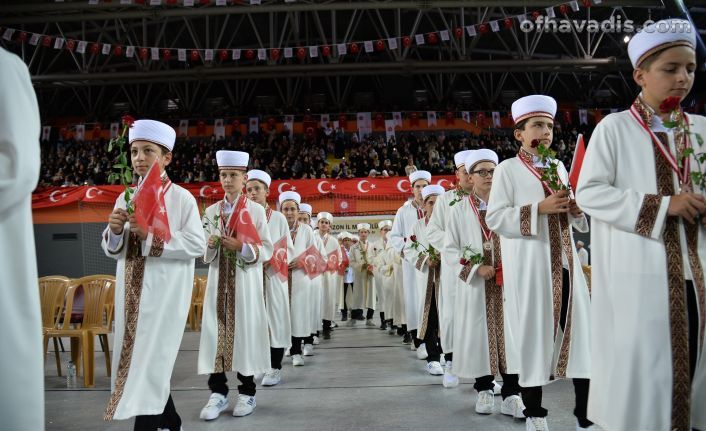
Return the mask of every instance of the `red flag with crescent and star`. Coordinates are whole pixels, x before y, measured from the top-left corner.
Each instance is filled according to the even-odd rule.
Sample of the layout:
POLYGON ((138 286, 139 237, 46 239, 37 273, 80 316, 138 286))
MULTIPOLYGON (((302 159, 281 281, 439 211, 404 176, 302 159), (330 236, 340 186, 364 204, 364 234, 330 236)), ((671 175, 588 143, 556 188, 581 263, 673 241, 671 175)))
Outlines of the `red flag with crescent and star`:
POLYGON ((338 271, 339 265, 339 263, 338 250, 333 250, 332 252, 328 254, 327 265, 327 271, 332 273, 338 271))
POLYGON ((257 245, 262 245, 262 241, 253 222, 249 212, 246 207, 247 198, 241 195, 234 211, 229 220, 227 232, 234 233, 236 238, 246 244, 257 245))
POLYGON ((313 279, 325 271, 325 260, 315 245, 311 245, 300 255, 295 259, 297 267, 305 271, 305 272, 310 279, 313 279), (323 270, 322 267, 321 262, 323 262, 323 270))
POLYGON ((285 235, 279 240, 274 244, 273 255, 269 262, 275 273, 284 283, 288 278, 287 248, 287 236, 285 235))
POLYGON ((171 236, 164 195, 171 185, 171 181, 167 179, 163 184, 160 170, 156 161, 152 166, 143 180, 140 184, 133 200, 134 208, 134 214, 140 226, 144 226, 153 232, 153 234, 163 239, 166 244, 170 241, 171 236))
POLYGON ((341 246, 342 259, 338 269, 338 273, 341 277, 342 276, 344 275, 347 268, 349 267, 350 263, 347 252, 346 251, 344 246, 341 246))

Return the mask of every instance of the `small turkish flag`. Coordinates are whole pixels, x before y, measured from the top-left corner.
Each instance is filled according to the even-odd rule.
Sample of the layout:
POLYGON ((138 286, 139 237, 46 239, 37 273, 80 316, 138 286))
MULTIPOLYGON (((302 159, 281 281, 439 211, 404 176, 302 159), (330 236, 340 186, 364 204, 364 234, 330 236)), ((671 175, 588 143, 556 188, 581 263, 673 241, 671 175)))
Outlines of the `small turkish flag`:
POLYGON ((325 261, 318 250, 315 245, 311 245, 295 260, 298 267, 304 270, 307 275, 310 279, 313 279, 322 273, 325 269, 325 261), (324 262, 324 267, 322 271, 322 268, 321 262, 324 262))
POLYGON ((134 213, 139 225, 144 226, 153 231, 154 235, 161 237, 166 244, 170 241, 171 236, 164 195, 168 189, 168 185, 163 185, 159 167, 155 161, 140 185, 133 201, 135 210, 134 213))
POLYGON ((577 190, 577 185, 581 168, 585 154, 585 146, 584 141, 583 134, 579 134, 577 140, 577 141, 571 166, 571 170, 569 176, 569 181, 574 191, 577 190))
POLYGON ((346 270, 349 266, 350 263, 347 252, 343 246, 341 246, 342 259, 338 269, 338 274, 342 276, 344 275, 346 270))
POLYGON ((333 250, 332 252, 328 254, 327 271, 330 272, 334 272, 338 271, 339 265, 339 261, 338 250, 333 250))
POLYGON ((285 235, 279 240, 274 244, 274 249, 272 257, 269 262, 276 275, 284 282, 288 279, 287 247, 287 236, 285 235))
POLYGON ((245 204, 247 200, 244 195, 241 195, 234 211, 229 219, 227 231, 233 236, 246 244, 257 245, 262 245, 262 241, 253 222, 249 212, 246 207, 245 204))

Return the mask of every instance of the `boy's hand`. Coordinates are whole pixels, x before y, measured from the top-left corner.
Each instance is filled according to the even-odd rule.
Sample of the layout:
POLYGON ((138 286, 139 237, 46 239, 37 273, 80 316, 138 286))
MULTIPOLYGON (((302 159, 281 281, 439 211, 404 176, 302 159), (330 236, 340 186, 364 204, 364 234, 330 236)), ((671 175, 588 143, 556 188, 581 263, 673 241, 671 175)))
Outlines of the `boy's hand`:
POLYGON ((478 268, 477 273, 479 276, 486 280, 489 280, 495 277, 495 269, 491 266, 487 265, 483 265, 478 268))
POLYGON ((216 244, 218 241, 220 237, 216 235, 211 235, 208 240, 208 247, 213 249, 216 248, 216 244))
POLYGON ((147 230, 138 224, 138 223, 134 214, 129 216, 130 228, 131 233, 133 233, 142 241, 146 240, 147 236, 147 230))
POLYGON ((583 215, 583 211, 579 208, 575 200, 570 200, 569 209, 570 214, 574 217, 579 217, 583 215))
POLYGON ((564 190, 560 190, 540 202, 538 206, 538 214, 557 214, 569 212, 570 206, 570 199, 568 196, 568 191, 564 190))
POLYGON ((239 252, 242 250, 243 244, 241 240, 227 236, 224 236, 221 240, 221 241, 223 245, 226 249, 239 252))
POLYGON ((697 217, 701 214, 706 214, 706 205, 704 196, 692 193, 682 193, 678 195, 671 196, 668 208, 668 215, 681 217, 690 224, 694 223, 697 217))
POLYGON ((128 219, 128 214, 126 210, 120 208, 116 208, 109 216, 109 227, 111 231, 114 235, 121 235, 124 229, 124 225, 128 219))

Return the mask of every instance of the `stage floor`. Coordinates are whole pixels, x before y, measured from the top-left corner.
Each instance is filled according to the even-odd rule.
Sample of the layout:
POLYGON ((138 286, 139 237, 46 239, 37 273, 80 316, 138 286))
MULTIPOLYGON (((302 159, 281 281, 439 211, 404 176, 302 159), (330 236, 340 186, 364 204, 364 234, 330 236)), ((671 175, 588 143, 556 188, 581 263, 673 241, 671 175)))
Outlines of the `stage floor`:
MULTIPOLYGON (((177 410, 182 417, 184 430, 208 430, 213 431, 243 429, 263 431, 336 430, 479 430, 525 430, 524 422, 499 414, 501 398, 496 396, 495 414, 485 416, 474 413, 476 396, 471 379, 463 379, 457 388, 445 389, 441 383, 441 376, 429 376, 424 368, 426 362, 416 359, 415 353, 397 337, 375 327, 366 327, 359 322, 356 327, 349 328, 339 321, 331 339, 317 346, 314 357, 305 357, 305 367, 292 368, 291 358, 284 357, 283 366, 283 384, 269 388, 258 387, 256 409, 252 415, 240 419, 231 416, 238 384, 234 373, 229 373, 230 407, 216 420, 207 423, 199 419, 199 412, 208 399, 207 377, 195 374, 200 333, 186 331, 172 377, 172 394, 177 410)), ((134 420, 105 422, 102 418, 109 397, 110 381, 106 376, 103 352, 96 352, 95 388, 67 390, 65 378, 57 377, 53 351, 50 351, 45 367, 46 430, 132 430, 134 420)), ((554 430, 575 430, 575 420, 572 414, 574 399, 573 387, 570 381, 558 381, 544 389, 544 406, 550 410, 549 427, 554 430)), ((67 361, 70 355, 62 353, 62 361, 67 361)), ((96 338, 96 350, 101 349, 96 338)))

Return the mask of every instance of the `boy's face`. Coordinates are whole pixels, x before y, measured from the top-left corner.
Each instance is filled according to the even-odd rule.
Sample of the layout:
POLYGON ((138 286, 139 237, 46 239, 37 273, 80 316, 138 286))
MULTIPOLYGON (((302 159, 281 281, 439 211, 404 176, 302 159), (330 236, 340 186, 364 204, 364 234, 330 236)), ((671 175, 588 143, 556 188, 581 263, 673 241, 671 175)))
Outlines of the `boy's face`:
POLYGON ((319 230, 322 234, 326 234, 330 232, 331 224, 329 220, 325 219, 320 219, 317 223, 319 230))
POLYGON ((414 199, 417 200, 421 200, 422 194, 422 189, 428 185, 429 183, 425 180, 416 180, 413 185, 413 189, 414 199))
POLYGON ((266 205, 266 200, 269 194, 269 188, 262 182, 258 180, 251 180, 246 183, 246 191, 248 198, 262 205, 266 205))
POLYGON ((366 242, 369 234, 369 231, 365 229, 363 229, 358 231, 358 235, 360 239, 361 242, 366 242))
POLYGON ((649 104, 657 105, 669 97, 675 96, 683 100, 692 88, 694 81, 696 66, 695 50, 685 46, 676 46, 656 54, 657 58, 650 63, 647 70, 638 68, 633 71, 633 77, 636 83, 642 88, 643 94, 649 104))
POLYGON ((309 214, 303 212, 299 212, 297 218, 297 219, 300 223, 309 225, 310 221, 310 217, 309 214))
POLYGON ((287 220, 287 221, 290 226, 294 224, 297 219, 299 212, 298 204, 294 201, 284 201, 281 206, 281 211, 287 220))
POLYGON ((224 190, 227 194, 231 194, 240 193, 242 190, 247 178, 245 171, 236 169, 221 169, 219 172, 219 177, 221 185, 224 190))
POLYGON ((472 174, 470 174, 471 181, 475 188, 479 191, 486 192, 490 190, 492 183, 493 176, 493 172, 496 167, 495 163, 488 161, 484 161, 476 164, 472 167, 472 174), (485 174, 485 177, 484 177, 480 174, 485 174))
POLYGON ((521 145, 526 148, 531 148, 532 141, 536 139, 540 141, 540 143, 546 147, 550 146, 553 139, 553 130, 554 124, 553 120, 546 117, 530 117, 527 121, 523 129, 514 129, 514 136, 516 140, 520 141, 521 145))
POLYGON ((461 166, 460 168, 456 169, 456 177, 459 187, 460 187, 465 190, 469 189, 472 185, 470 181, 469 176, 465 167, 466 166, 461 166))
POLYGON ((381 235, 384 240, 387 240, 387 237, 392 228, 386 226, 381 229, 381 235))
POLYGON ((432 196, 428 196, 424 202, 424 206, 425 214, 429 219, 432 216, 435 203, 436 199, 437 199, 437 195, 430 195, 432 196))
POLYGON ((131 158, 131 163, 136 174, 141 177, 144 177, 156 160, 160 170, 160 174, 164 172, 166 166, 168 166, 172 159, 172 153, 168 152, 164 154, 161 146, 148 141, 138 140, 134 140, 130 146, 131 158))
POLYGON ((348 238, 347 238, 343 240, 343 245, 346 249, 350 249, 352 241, 348 238))

